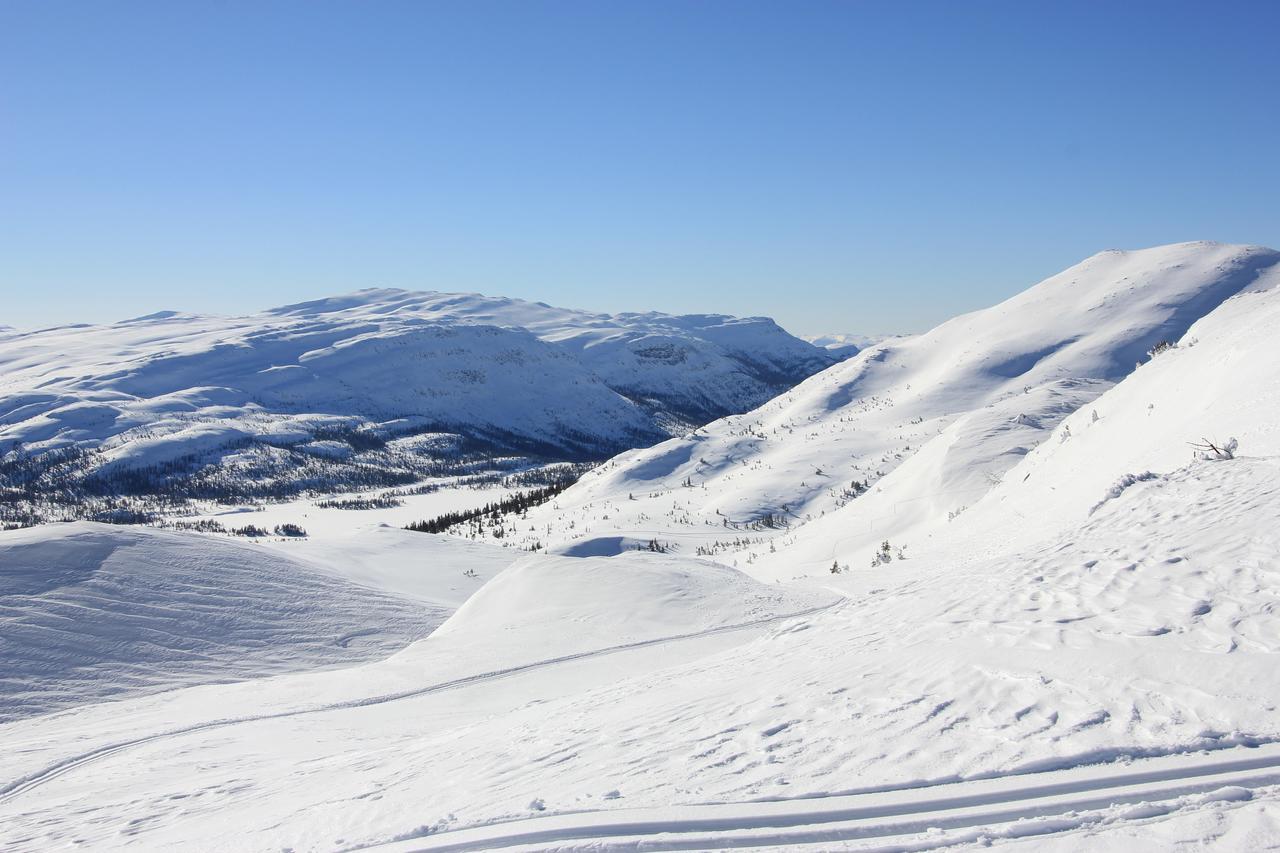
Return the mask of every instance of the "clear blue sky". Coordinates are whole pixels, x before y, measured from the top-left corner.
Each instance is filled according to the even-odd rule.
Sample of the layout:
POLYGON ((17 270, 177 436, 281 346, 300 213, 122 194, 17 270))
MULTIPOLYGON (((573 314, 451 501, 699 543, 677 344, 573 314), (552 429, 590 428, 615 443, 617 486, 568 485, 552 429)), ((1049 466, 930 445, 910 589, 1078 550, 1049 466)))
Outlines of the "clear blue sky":
POLYGON ((60 322, 113 320, 161 309, 239 312, 370 286, 479 291, 602 310, 650 309, 773 315, 795 332, 920 330, 959 312, 992 303, 1096 251, 1195 239, 1280 244, 1280 3, 1080 2, 526 2, 0 2, 0 323, 27 328, 60 322))

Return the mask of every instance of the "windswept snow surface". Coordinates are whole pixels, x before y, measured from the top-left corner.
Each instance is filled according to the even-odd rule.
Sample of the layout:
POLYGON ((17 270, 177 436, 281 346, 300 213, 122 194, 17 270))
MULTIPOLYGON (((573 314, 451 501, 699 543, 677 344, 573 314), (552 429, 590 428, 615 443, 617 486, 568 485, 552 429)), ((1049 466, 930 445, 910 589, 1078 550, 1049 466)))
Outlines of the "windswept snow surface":
MULTIPOLYGON (((381 662, 345 670, 175 691, 114 706, 93 705, 4 727, 0 735, 25 745, 6 769, 14 778, 0 782, 3 842, 8 846, 42 845, 81 838, 94 844, 116 844, 132 839, 155 845, 190 839, 200 832, 189 820, 199 813, 221 828, 201 838, 204 845, 253 848, 272 843, 227 810, 252 791, 269 812, 298 813, 290 798, 262 787, 268 776, 285 770, 285 788, 310 800, 311 783, 293 777, 293 757, 277 765, 283 751, 325 752, 332 756, 301 771, 321 786, 334 783, 329 771, 342 766, 333 795, 364 775, 346 761, 377 741, 405 757, 411 767, 429 774, 436 759, 422 760, 425 741, 521 707, 533 707, 557 695, 701 658, 767 633, 790 618, 816 614, 833 605, 838 595, 765 586, 721 565, 639 553, 617 561, 532 557, 514 566, 457 613, 438 633, 381 662), (237 758, 206 753, 194 775, 204 777, 208 758, 243 781, 226 786, 198 782, 201 793, 163 798, 171 818, 142 817, 131 808, 133 829, 113 827, 81 833, 97 820, 63 822, 33 803, 53 803, 44 793, 68 780, 77 788, 86 775, 139 760, 138 771, 152 779, 128 782, 133 802, 149 784, 168 785, 192 772, 186 761, 214 743, 214 751, 244 752, 237 758), (167 825, 177 832, 166 841, 150 832, 167 825), (149 757, 173 747, 180 751, 153 764, 149 757)), ((391 769, 380 757, 365 769, 391 769)), ((282 832, 300 844, 299 826, 282 832)))
POLYGON ((1079 525, 1015 554, 950 562, 917 560, 835 579, 850 597, 831 608, 811 598, 787 602, 788 586, 771 585, 776 603, 760 610, 763 593, 735 574, 728 611, 716 601, 720 569, 698 561, 646 553, 613 559, 532 558, 462 609, 448 628, 379 664, 343 671, 196 688, 10 724, 0 736, 23 747, 0 794, 3 840, 18 849, 81 841, 92 846, 198 844, 218 849, 344 849, 417 837, 448 850, 450 831, 557 813, 578 829, 558 846, 601 849, 581 827, 593 811, 645 809, 650 829, 635 830, 649 849, 671 849, 675 833, 697 829, 698 848, 722 846, 761 821, 680 824, 668 806, 739 802, 738 815, 776 814, 789 830, 769 843, 857 841, 860 829, 820 815, 823 798, 996 778, 1007 808, 979 810, 969 824, 951 822, 947 791, 921 792, 920 819, 896 824, 896 840, 926 847, 947 841, 931 825, 993 838, 1026 834, 1000 825, 1037 818, 1040 832, 1097 832, 1100 822, 1150 819, 1162 811, 1107 805, 1154 801, 1178 817, 1274 802, 1280 756, 1248 748, 1280 741, 1273 669, 1280 642, 1275 579, 1280 571, 1280 470, 1275 459, 1192 463, 1156 484, 1139 483, 1079 525), (1029 804, 1027 790, 1058 784, 1064 768, 1074 768, 1075 796, 1029 804), (1205 786, 1193 765, 1210 758, 1227 766, 1264 759, 1205 786), (1111 776, 1150 768, 1158 785, 1123 794, 1111 776), (690 590, 668 623, 653 623, 664 590, 690 590), (710 570, 702 584, 669 575, 710 570), (793 607, 802 615, 766 622, 793 607), (737 618, 756 620, 734 633, 737 618))
POLYGON ((1255 844, 1222 849, 1256 849, 1276 834, 1275 804, 1250 804, 1255 790, 1280 783, 1280 750, 1264 748, 1254 754, 1183 756, 1143 760, 1106 768, 1073 768, 1021 777, 1006 777, 818 798, 617 809, 529 818, 377 845, 380 853, 431 850, 549 849, 636 850, 759 848, 897 851, 982 846, 1033 839, 1037 847, 1058 841, 1067 850, 1080 850, 1084 835, 1087 849, 1111 848, 1109 835, 1125 836, 1126 853, 1140 849, 1165 850, 1178 843, 1200 844, 1230 835, 1239 843, 1253 835, 1255 844), (1253 805, 1244 821, 1230 812, 1253 805), (1151 826, 1171 812, 1179 812, 1175 819, 1151 826), (1142 837, 1151 847, 1133 843, 1142 837))
POLYGON ((793 613, 833 602, 834 594, 760 584, 741 572, 711 561, 680 559, 644 552, 634 552, 610 560, 548 556, 531 557, 514 564, 466 602, 433 637, 465 642, 472 647, 496 646, 497 654, 515 638, 539 648, 557 648, 566 642, 591 648, 708 631, 774 619, 781 613, 793 613))
POLYGON ((247 679, 276 673, 351 664, 385 656, 426 635, 446 618, 450 610, 360 586, 315 570, 293 558, 261 546, 196 535, 85 523, 76 523, 0 533, 0 723, 83 704, 198 683, 247 679))

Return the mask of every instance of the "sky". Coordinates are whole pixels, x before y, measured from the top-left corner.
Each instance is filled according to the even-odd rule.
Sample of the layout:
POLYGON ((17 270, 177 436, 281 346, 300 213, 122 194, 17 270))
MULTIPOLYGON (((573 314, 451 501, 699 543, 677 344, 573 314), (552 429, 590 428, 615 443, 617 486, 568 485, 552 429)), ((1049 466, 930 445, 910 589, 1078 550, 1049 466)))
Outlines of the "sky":
POLYGON ((367 287, 476 291, 580 308, 769 315, 797 334, 913 332, 1002 299, 1098 251, 1200 239, 1280 245, 1280 58, 1280 3, 1003 2, 559 2, 466 0, 152 3, 0 0, 0 323, 26 329, 69 322, 109 322, 164 309, 237 314, 367 287))

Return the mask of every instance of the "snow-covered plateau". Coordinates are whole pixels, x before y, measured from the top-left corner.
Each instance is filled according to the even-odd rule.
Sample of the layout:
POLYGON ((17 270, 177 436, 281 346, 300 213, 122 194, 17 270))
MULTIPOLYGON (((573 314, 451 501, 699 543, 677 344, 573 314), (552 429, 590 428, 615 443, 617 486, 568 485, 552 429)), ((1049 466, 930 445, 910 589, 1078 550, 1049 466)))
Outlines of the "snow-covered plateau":
POLYGON ((317 459, 355 447, 350 434, 298 424, 305 417, 361 417, 356 433, 392 413, 367 407, 374 389, 396 401, 412 358, 434 363, 488 335, 517 337, 546 387, 524 398, 506 385, 453 388, 419 412, 434 428, 403 437, 434 443, 451 411, 477 425, 496 405, 529 419, 487 426, 547 440, 568 396, 601 404, 590 433, 622 445, 735 408, 740 411, 613 457, 535 506, 519 481, 477 483, 454 471, 390 502, 380 480, 326 502, 310 491, 250 506, 201 506, 188 531, 79 521, 0 531, 0 849, 273 850, 960 850, 1247 851, 1280 848, 1280 255, 1263 247, 1189 243, 1096 255, 996 306, 956 318, 923 335, 883 339, 809 377, 728 393, 719 368, 641 372, 613 349, 636 353, 629 322, 684 328, 687 366, 775 327, 724 318, 598 317, 503 301, 379 290, 234 320, 164 316, 129 325, 60 331, 66 367, 43 367, 27 334, 0 336, 6 387, 53 389, 10 394, 3 436, 29 444, 94 441, 97 465, 153 451, 142 424, 200 410, 185 429, 292 429, 317 459), (310 534, 234 538, 205 523, 222 517, 272 529, 303 520, 310 534), (410 518, 441 517, 441 534, 401 529, 410 518), (204 386, 177 391, 197 362, 204 386), (468 323, 439 324, 449 309, 467 313, 468 323), (249 361, 269 372, 245 388, 249 361))

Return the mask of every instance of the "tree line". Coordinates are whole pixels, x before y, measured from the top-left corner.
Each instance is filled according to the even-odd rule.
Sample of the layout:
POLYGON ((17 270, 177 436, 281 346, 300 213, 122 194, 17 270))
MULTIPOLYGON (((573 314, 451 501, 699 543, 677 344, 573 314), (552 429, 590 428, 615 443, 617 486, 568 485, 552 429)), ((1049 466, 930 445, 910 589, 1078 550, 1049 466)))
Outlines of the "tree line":
POLYGON ((578 476, 572 476, 547 486, 514 493, 504 498, 473 509, 448 512, 431 519, 422 520, 407 525, 405 529, 425 533, 444 533, 454 526, 486 517, 497 520, 504 516, 512 514, 523 514, 529 510, 550 500, 576 482, 578 476))

